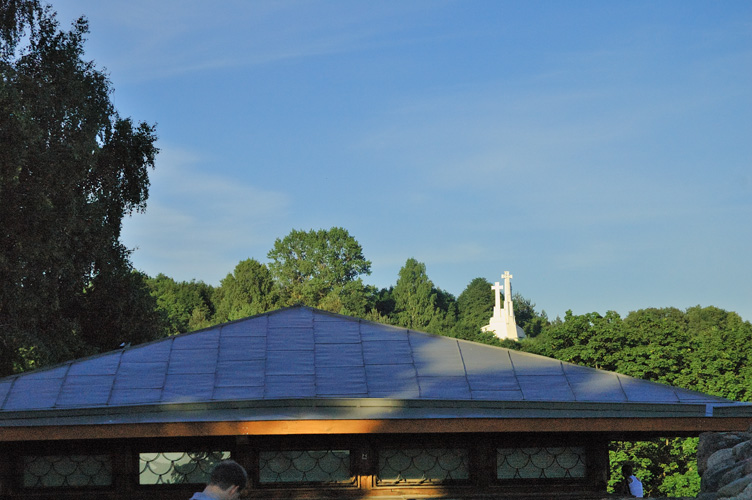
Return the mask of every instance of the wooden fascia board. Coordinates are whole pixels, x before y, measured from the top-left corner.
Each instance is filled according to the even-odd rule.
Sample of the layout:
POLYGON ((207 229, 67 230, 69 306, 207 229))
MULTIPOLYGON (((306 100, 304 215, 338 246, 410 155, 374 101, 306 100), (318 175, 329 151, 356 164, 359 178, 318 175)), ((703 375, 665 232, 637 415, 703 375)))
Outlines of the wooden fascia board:
POLYGON ((174 437, 234 436, 244 435, 273 436, 294 435, 371 434, 478 433, 563 433, 561 432, 684 435, 696 435, 702 432, 715 431, 746 431, 752 422, 749 417, 677 417, 639 418, 556 418, 518 419, 454 419, 320 420, 192 422, 142 423, 89 425, 9 426, 0 428, 0 441, 29 441, 174 437))

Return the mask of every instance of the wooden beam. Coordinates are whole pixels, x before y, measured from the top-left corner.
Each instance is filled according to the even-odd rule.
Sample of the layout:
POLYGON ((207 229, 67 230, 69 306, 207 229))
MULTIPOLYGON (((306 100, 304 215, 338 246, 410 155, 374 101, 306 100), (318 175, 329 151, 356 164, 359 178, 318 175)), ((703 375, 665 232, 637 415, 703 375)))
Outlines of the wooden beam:
POLYGON ((280 435, 382 434, 471 433, 522 433, 573 432, 596 433, 636 433, 670 435, 697 435, 702 432, 713 431, 746 431, 752 423, 752 419, 741 417, 668 417, 664 418, 605 418, 497 419, 424 419, 344 420, 241 421, 205 422, 139 423, 95 425, 0 427, 0 441, 27 441, 89 439, 259 435, 271 436, 280 435))

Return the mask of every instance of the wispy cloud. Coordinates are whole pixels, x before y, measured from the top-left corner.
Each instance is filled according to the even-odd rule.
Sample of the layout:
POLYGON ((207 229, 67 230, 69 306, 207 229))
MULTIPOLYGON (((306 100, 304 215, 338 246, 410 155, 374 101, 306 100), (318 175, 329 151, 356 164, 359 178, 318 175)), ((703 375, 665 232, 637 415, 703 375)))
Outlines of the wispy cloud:
POLYGON ((285 193, 265 190, 249 184, 244 180, 231 178, 224 174, 213 174, 210 163, 191 153, 166 147, 159 156, 156 169, 152 175, 151 199, 145 214, 138 214, 124 222, 123 239, 127 247, 136 247, 133 259, 136 267, 151 275, 161 272, 182 280, 211 276, 217 281, 232 269, 240 260, 250 257, 262 258, 277 236, 275 228, 286 216, 291 203, 285 193))
MULTIPOLYGON (((417 23, 424 22, 427 17, 421 3, 361 3, 351 6, 337 2, 305 1, 249 2, 236 0, 210 3, 199 1, 166 0, 155 3, 147 0, 137 0, 124 4, 104 5, 98 2, 74 6, 85 10, 90 17, 96 17, 100 25, 91 26, 93 30, 107 30, 120 37, 121 43, 107 48, 107 65, 116 68, 118 80, 142 82, 205 71, 244 67, 295 59, 366 50, 408 42, 397 34, 405 30, 404 17, 408 16, 417 23)), ((64 12, 70 16, 74 8, 68 5, 64 12)))

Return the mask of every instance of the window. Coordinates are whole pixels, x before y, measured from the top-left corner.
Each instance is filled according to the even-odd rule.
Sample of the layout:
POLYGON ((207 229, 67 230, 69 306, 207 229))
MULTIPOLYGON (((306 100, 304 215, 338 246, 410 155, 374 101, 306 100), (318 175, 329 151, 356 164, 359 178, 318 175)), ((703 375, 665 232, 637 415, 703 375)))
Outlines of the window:
POLYGON ((230 458, 230 452, 167 452, 139 453, 139 485, 169 484, 207 483, 214 466, 221 461, 230 458))
POLYGON ((350 450, 307 450, 305 451, 260 451, 259 456, 259 480, 260 484, 279 483, 314 483, 337 484, 352 484, 353 478, 350 469, 350 450))
POLYGON ((585 456, 585 449, 581 447, 556 447, 542 448, 497 448, 497 479, 579 478, 584 478, 586 473, 585 456))
POLYGON ((414 448, 410 449, 385 449, 379 450, 379 466, 377 484, 433 484, 451 481, 460 481, 469 479, 468 454, 468 449, 440 448, 414 448))
POLYGON ((112 484, 112 458, 108 455, 34 455, 23 457, 23 487, 28 488, 108 486, 112 484))

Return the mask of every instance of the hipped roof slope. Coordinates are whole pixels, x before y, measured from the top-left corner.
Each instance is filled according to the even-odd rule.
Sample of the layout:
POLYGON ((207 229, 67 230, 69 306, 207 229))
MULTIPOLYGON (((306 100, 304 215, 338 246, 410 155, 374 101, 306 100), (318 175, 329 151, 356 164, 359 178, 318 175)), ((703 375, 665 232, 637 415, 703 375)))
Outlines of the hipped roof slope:
POLYGON ((421 401, 444 401, 584 403, 645 403, 707 405, 710 415, 713 406, 731 404, 729 400, 600 370, 583 367, 536 355, 380 324, 303 307, 283 309, 191 333, 181 334, 143 345, 131 347, 0 380, 0 413, 33 411, 120 407, 182 403, 218 403, 232 401, 306 400, 337 398, 373 398, 421 401))

